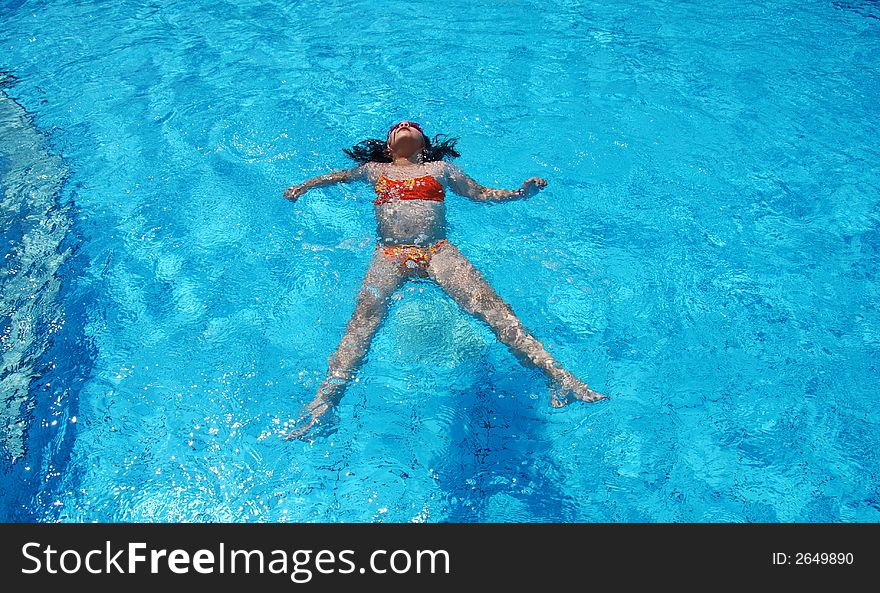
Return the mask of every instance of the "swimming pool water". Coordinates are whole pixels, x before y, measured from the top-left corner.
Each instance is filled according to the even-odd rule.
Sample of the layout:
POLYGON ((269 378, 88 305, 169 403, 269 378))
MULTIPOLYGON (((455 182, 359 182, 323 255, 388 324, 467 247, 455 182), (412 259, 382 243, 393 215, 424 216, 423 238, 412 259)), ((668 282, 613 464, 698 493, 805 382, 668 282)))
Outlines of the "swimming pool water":
POLYGON ((871 2, 448 1, 440 2, 86 2, 0 1, 0 70, 6 70, 0 168, 3 203, 3 450, 0 518, 9 521, 878 521, 878 437, 880 162, 876 142, 880 10, 871 2), (542 376, 518 363, 490 332, 430 283, 410 282, 401 290, 363 368, 340 405, 338 431, 308 444, 278 438, 316 390, 349 316, 373 247, 371 189, 361 184, 312 191, 294 205, 281 198, 286 186, 348 164, 341 150, 403 118, 460 138, 458 165, 486 186, 514 188, 531 175, 548 178, 549 188, 530 200, 488 205, 449 195, 450 236, 558 359, 611 401, 552 410, 542 376))

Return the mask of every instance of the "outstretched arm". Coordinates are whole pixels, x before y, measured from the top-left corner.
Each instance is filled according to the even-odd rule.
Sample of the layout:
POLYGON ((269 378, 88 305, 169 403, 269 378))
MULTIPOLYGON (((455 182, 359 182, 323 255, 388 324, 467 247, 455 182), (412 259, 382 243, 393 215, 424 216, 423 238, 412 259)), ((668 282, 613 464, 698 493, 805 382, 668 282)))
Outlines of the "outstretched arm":
POLYGON ((367 177, 367 165, 363 164, 359 166, 349 169, 342 169, 310 179, 300 184, 289 187, 285 192, 284 197, 289 200, 294 201, 307 191, 314 188, 360 180, 365 180, 367 177))
POLYGON ((526 180, 520 188, 516 190, 498 189, 482 186, 469 176, 456 165, 449 163, 444 163, 444 177, 448 185, 454 192, 477 201, 506 201, 531 197, 536 194, 548 184, 544 178, 533 177, 526 180))

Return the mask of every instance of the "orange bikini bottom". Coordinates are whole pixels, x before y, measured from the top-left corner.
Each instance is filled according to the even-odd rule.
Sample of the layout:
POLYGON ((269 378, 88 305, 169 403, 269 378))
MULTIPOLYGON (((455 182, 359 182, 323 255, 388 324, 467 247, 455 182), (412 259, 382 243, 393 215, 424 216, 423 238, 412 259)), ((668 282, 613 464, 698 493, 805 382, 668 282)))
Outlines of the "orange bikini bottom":
POLYGON ((448 242, 445 238, 432 245, 426 246, 411 244, 385 245, 387 246, 378 245, 377 248, 385 257, 393 260, 405 270, 409 270, 420 269, 426 271, 432 257, 439 250, 448 242))

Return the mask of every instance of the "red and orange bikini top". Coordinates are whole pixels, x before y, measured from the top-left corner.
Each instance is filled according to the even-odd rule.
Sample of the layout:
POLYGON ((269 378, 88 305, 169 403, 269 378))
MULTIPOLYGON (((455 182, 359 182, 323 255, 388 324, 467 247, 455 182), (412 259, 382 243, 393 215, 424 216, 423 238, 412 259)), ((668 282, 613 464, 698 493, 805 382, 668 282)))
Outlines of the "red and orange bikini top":
POLYGON ((377 196, 374 201, 376 205, 396 200, 407 200, 418 199, 436 201, 443 201, 445 197, 445 192, 441 183, 433 175, 428 175, 402 180, 392 179, 381 174, 375 186, 377 196))

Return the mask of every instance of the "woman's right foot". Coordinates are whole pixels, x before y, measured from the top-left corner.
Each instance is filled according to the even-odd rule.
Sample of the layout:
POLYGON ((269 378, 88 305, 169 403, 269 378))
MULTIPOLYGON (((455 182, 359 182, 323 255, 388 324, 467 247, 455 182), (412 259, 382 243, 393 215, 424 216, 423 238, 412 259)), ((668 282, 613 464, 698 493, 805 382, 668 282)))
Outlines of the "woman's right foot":
POLYGON ((346 385, 346 380, 334 376, 324 380, 318 390, 315 399, 302 409, 296 423, 296 427, 287 433, 284 440, 302 439, 316 426, 320 427, 332 424, 332 415, 327 412, 335 410, 334 402, 338 402, 346 385))
POLYGON ((324 426, 328 424, 331 415, 327 413, 331 410, 332 406, 329 402, 324 401, 317 403, 313 402, 304 408, 300 416, 296 422, 296 426, 285 435, 285 440, 303 439, 314 427, 324 426))

